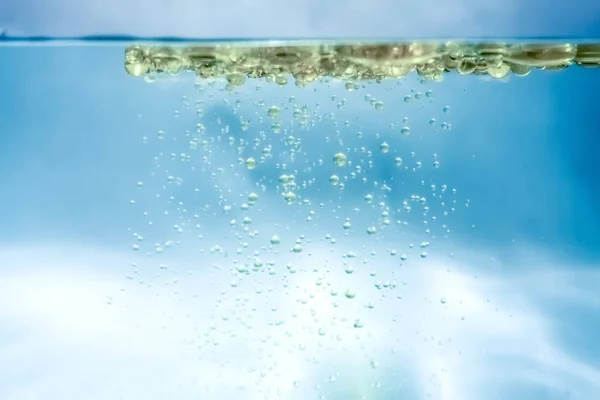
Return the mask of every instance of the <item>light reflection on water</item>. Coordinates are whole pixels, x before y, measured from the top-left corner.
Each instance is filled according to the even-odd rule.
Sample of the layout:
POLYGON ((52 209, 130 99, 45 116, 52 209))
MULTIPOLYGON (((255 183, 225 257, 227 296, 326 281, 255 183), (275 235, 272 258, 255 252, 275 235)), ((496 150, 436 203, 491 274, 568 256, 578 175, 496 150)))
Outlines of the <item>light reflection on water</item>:
POLYGON ((0 273, 0 397, 4 399, 52 398, 349 399, 592 399, 598 391, 600 379, 595 331, 600 328, 597 264, 600 241, 596 157, 598 122, 592 100, 600 87, 598 69, 535 70, 525 77, 510 75, 499 80, 448 72, 440 83, 421 79, 414 73, 384 81, 319 79, 300 88, 289 82, 248 79, 235 88, 224 79, 196 79, 192 73, 157 77, 150 85, 123 72, 123 46, 16 46, 0 48, 0 87, 8 88, 0 121, 2 187, 0 273))

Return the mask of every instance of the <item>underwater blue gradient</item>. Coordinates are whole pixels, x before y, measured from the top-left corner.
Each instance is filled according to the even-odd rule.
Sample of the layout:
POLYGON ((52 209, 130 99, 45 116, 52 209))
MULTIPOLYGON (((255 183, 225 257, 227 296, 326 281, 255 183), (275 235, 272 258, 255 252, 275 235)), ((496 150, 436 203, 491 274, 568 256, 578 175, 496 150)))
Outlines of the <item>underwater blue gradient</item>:
MULTIPOLYGON (((198 377, 220 364, 235 365, 235 350, 222 345, 210 361, 178 343, 202 335, 175 322, 206 307, 193 296, 214 300, 223 283, 219 274, 187 279, 184 270, 207 271, 217 264, 227 266, 240 242, 227 230, 230 218, 242 219, 240 213, 224 217, 215 184, 229 188, 237 209, 248 193, 263 184, 269 189, 261 196, 262 211, 252 214, 264 241, 279 221, 280 235, 290 248, 300 233, 312 238, 313 257, 300 259, 309 269, 331 256, 322 236, 333 232, 347 251, 367 243, 366 233, 343 238, 342 222, 371 189, 350 182, 342 195, 333 193, 328 178, 338 170, 329 164, 339 147, 335 129, 350 148, 364 146, 373 152, 370 179, 391 184, 388 200, 397 209, 411 194, 428 193, 430 183, 456 188, 456 211, 448 216, 449 235, 432 222, 434 238, 427 260, 408 261, 403 305, 381 305, 376 318, 397 314, 404 319, 408 345, 392 340, 397 353, 380 353, 380 370, 366 368, 363 392, 357 395, 356 359, 326 359, 320 364, 306 364, 302 392, 284 392, 283 398, 324 398, 407 399, 593 399, 600 391, 600 290, 600 168, 598 161, 600 123, 596 98, 600 90, 600 70, 573 67, 565 71, 537 71, 501 82, 448 74, 442 83, 420 83, 415 74, 400 82, 389 81, 348 92, 337 82, 300 88, 250 82, 240 89, 241 106, 234 112, 235 93, 213 88, 199 94, 190 73, 149 83, 125 74, 123 46, 0 46, 0 85, 3 89, 0 111, 0 399, 131 398, 227 398, 233 394, 257 400, 250 380, 241 393, 204 388, 198 377), (279 104, 290 121, 289 96, 325 117, 333 112, 337 128, 326 117, 308 131, 295 130, 315 170, 298 175, 316 180, 302 195, 312 203, 305 208, 287 206, 273 188, 281 172, 275 164, 285 162, 302 170, 305 159, 290 161, 287 147, 273 148, 273 162, 236 176, 229 167, 240 157, 227 142, 227 136, 254 138, 262 129, 271 135, 269 117, 254 103, 279 104), (141 284, 127 284, 133 260, 143 267, 146 251, 153 253, 154 243, 174 239, 173 225, 181 222, 181 206, 202 215, 198 248, 185 237, 169 261, 179 266, 183 300, 158 284, 146 290, 153 272, 141 284), (194 130, 198 119, 194 112, 196 99, 203 99, 205 134, 219 150, 213 162, 228 171, 220 178, 168 158, 190 150, 183 131, 194 130), (482 309, 466 311, 464 322, 439 309, 443 286, 472 289, 471 306, 481 299, 482 309), (424 171, 399 175, 389 156, 378 151, 382 139, 408 164, 413 150, 424 171), (418 362, 439 357, 441 346, 419 347, 440 341, 459 357, 439 368, 418 362), (389 125, 407 116, 412 133, 407 139, 389 125), (433 97, 406 103, 401 99, 412 91, 433 90, 433 97), (147 236, 139 256, 131 250, 133 231, 147 236), (183 178, 185 185, 164 190, 169 173, 183 178), (309 208, 319 210, 319 203, 325 204, 314 225, 305 223, 309 208), (366 93, 386 104, 380 112, 363 99, 366 93), (171 205, 154 195, 171 193, 184 206, 171 205), (240 114, 252 119, 248 132, 239 130, 240 114), (218 244, 232 255, 227 259, 208 249, 218 244), (338 386, 326 382, 332 368, 340 374, 338 386), (162 169, 155 169, 154 157, 163 152, 162 169), (155 215, 152 230, 142 211, 155 215), (375 392, 370 385, 376 381, 387 392, 375 392), (168 140, 156 140, 158 130, 165 130, 168 140), (424 360, 405 363, 412 353, 424 360), (452 124, 450 131, 439 128, 444 120, 452 124), (190 110, 182 106, 182 96, 189 98, 190 110), (342 97, 347 103, 341 110, 335 106, 342 97), (438 278, 449 269, 458 275, 438 278), (432 168, 434 152, 441 168, 432 168), (227 135, 219 132, 226 124, 231 127, 227 135), (140 314, 153 323, 139 322, 140 314)), ((380 254, 431 239, 423 233, 422 214, 415 212, 401 216, 415 231, 388 230, 370 245, 379 254, 369 263, 389 272, 399 267, 380 254)), ((361 233, 379 213, 375 206, 351 220, 361 233)), ((529 2, 517 25, 539 14, 539 6, 529 2)), ((295 255, 284 251, 272 256, 284 267, 295 255)), ((431 214, 441 215, 439 203, 431 203, 431 214)), ((600 33, 588 24, 581 34, 600 33)), ((386 318, 381 333, 394 324, 386 318)), ((257 321, 253 334, 260 335, 261 325, 257 321)), ((192 318, 191 325, 209 324, 192 318)))

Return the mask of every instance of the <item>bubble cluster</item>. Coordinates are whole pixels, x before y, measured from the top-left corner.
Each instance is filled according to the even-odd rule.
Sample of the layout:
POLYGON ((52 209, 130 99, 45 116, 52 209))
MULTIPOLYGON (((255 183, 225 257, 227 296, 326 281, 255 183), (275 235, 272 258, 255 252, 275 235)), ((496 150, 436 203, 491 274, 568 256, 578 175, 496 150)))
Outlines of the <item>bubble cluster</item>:
MULTIPOLYGON (((470 204, 453 186, 453 175, 445 169, 453 161, 437 139, 455 140, 462 128, 452 117, 461 113, 460 105, 440 103, 444 90, 433 92, 419 79, 383 83, 386 87, 376 86, 389 76, 401 77, 436 55, 437 47, 333 47, 331 53, 302 53, 303 47, 246 49, 245 48, 197 48, 145 55, 148 77, 165 67, 168 74, 178 72, 172 57, 188 57, 199 78, 177 105, 176 122, 144 132, 143 147, 153 152, 152 170, 131 182, 132 208, 139 211, 140 224, 130 231, 135 264, 127 278, 164 301, 178 301, 187 306, 189 359, 217 359, 232 348, 244 380, 243 396, 290 398, 306 388, 306 397, 329 396, 335 385, 354 385, 346 370, 336 367, 336 358, 348 353, 371 376, 364 378, 371 392, 364 396, 396 398, 389 384, 378 385, 378 379, 397 367, 383 355, 397 344, 378 339, 420 330, 418 341, 433 335, 421 326, 405 325, 408 303, 423 306, 423 313, 446 311, 458 304, 451 293, 438 289, 431 296, 414 292, 415 273, 432 273, 443 257, 457 212, 470 204), (294 87, 266 88, 266 82, 286 86, 291 76, 301 83, 319 80, 312 93, 294 87), (320 383, 307 382, 304 363, 320 383), (280 384, 286 388, 279 393, 271 389, 280 384), (327 76, 347 80, 341 85, 327 76), (262 63, 263 50, 271 62, 262 63), (441 306, 439 298, 452 299, 441 306), (450 130, 453 121, 459 129, 450 130)), ((138 75, 144 68, 129 64, 131 71, 138 75)))
MULTIPOLYGON (((474 74, 487 75, 500 80, 510 74, 527 75, 531 70, 560 69, 574 65, 593 67, 600 65, 600 44, 594 43, 513 43, 453 42, 437 43, 433 42, 397 43, 346 43, 326 42, 303 45, 291 42, 280 45, 269 45, 249 46, 218 43, 211 46, 159 47, 135 45, 127 48, 125 56, 125 69, 131 76, 143 76, 149 81, 153 81, 157 74, 177 75, 183 70, 193 71, 198 77, 205 78, 225 77, 231 88, 243 85, 247 78, 265 78, 279 85, 286 85, 289 75, 294 77, 299 87, 327 76, 346 80, 346 91, 358 90, 357 80, 381 80, 391 78, 400 78, 415 70, 422 79, 441 80, 444 74, 453 71, 463 75, 474 74)), ((384 110, 383 102, 377 101, 372 105, 378 110, 384 110)), ((404 102, 409 103, 419 95, 404 96, 404 102)), ((268 114, 274 118, 280 114, 271 107, 268 114)))

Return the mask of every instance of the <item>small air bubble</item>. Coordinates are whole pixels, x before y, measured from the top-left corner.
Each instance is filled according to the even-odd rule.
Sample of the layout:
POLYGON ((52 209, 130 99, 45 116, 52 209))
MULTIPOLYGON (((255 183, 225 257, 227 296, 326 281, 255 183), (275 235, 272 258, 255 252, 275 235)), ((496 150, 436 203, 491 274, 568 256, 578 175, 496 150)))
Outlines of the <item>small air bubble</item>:
POLYGON ((273 235, 270 240, 270 242, 272 245, 276 245, 280 243, 280 237, 276 235, 273 235))
POLYGON ((250 157, 245 161, 246 168, 247 167, 249 169, 254 169, 256 166, 256 162, 254 158, 250 157))
POLYGON ((269 117, 274 119, 279 117, 280 115, 280 109, 276 106, 272 106, 268 109, 267 113, 269 116, 269 117))
POLYGON ((258 201, 259 197, 256 193, 250 193, 248 196, 248 203, 252 205, 258 201))
POLYGON ((334 155, 333 160, 335 165, 339 167, 343 167, 345 166, 347 162, 347 158, 345 154, 343 153, 338 153, 334 155))

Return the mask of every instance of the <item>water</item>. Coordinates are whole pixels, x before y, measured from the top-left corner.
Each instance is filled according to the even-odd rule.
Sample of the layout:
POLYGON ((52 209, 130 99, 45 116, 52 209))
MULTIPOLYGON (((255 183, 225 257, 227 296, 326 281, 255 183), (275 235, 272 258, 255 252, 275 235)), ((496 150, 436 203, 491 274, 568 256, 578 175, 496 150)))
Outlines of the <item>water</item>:
POLYGON ((600 83, 598 64, 600 47, 592 44, 534 43, 483 44, 313 43, 158 43, 106 42, 6 42, 0 48, 0 86, 3 90, 0 157, 0 399, 168 399, 537 399, 593 399, 600 390, 600 349, 596 340, 600 324, 600 231, 597 99, 600 83))

